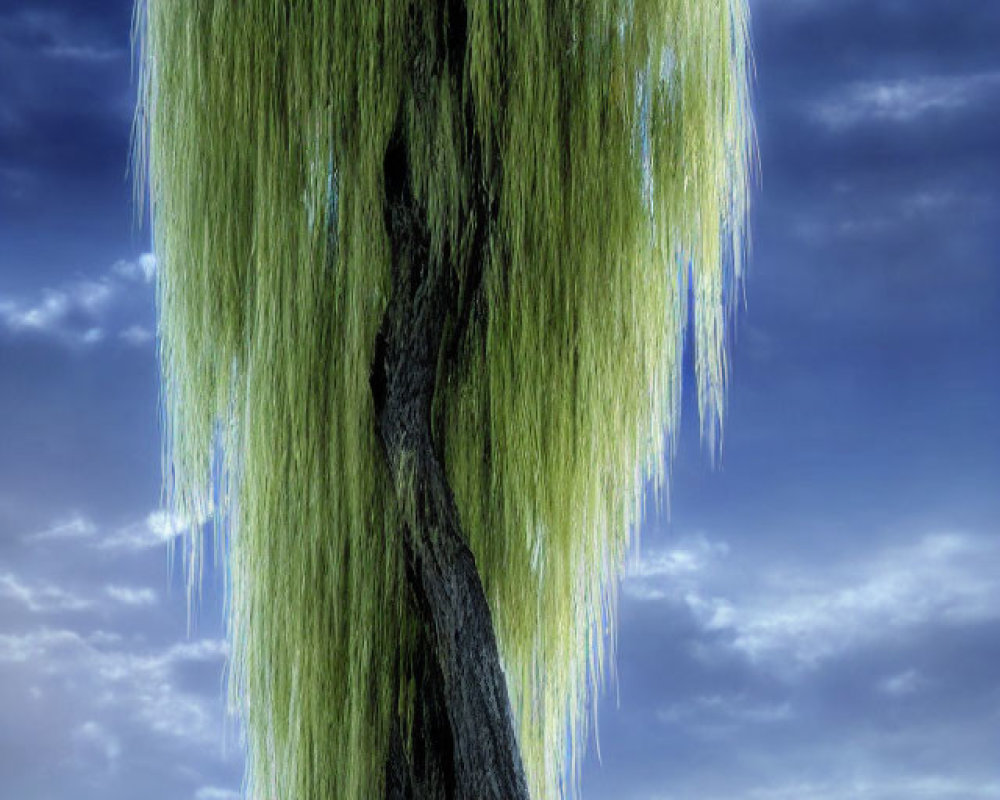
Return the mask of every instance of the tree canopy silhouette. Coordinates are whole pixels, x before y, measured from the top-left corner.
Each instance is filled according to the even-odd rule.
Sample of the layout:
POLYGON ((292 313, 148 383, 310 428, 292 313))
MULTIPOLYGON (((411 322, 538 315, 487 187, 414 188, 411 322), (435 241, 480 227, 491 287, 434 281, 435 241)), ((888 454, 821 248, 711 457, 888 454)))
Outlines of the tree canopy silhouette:
MULTIPOLYGON (((722 416, 726 327, 741 268, 750 152, 746 0, 139 0, 136 16, 143 74, 136 149, 149 187, 156 255, 167 494, 175 512, 192 521, 216 516, 227 573, 230 702, 245 724, 248 795, 261 798, 476 797, 561 797, 572 792, 585 739, 588 711, 604 674, 618 580, 647 479, 663 480, 678 419, 685 329, 692 326, 702 431, 714 448, 722 416)), ((204 546, 196 532, 188 552, 188 575, 196 584, 204 546)))

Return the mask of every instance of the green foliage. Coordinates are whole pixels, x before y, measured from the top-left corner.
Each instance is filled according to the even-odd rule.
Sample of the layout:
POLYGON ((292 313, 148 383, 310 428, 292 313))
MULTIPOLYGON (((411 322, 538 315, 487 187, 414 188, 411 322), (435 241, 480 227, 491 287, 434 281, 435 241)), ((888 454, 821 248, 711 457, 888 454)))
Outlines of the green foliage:
MULTIPOLYGON (((406 645, 415 624, 406 611, 396 506, 376 438, 369 375, 374 340, 391 290, 381 165, 398 112, 403 108, 415 195, 430 224, 433 259, 468 248, 471 186, 466 118, 499 183, 485 188, 498 202, 485 265, 483 312, 472 322, 456 362, 444 365, 438 392, 446 466, 493 614, 533 796, 555 798, 569 793, 584 740, 586 708, 603 676, 605 634, 614 617, 615 588, 647 478, 662 479, 678 417, 682 346, 689 317, 694 327, 699 402, 706 436, 715 445, 723 403, 725 324, 741 263, 749 152, 745 0, 522 0, 511 4, 469 0, 465 61, 441 58, 448 45, 416 1, 140 0, 143 83, 138 154, 148 165, 157 257, 167 490, 176 512, 196 520, 214 512, 229 532, 230 700, 246 724, 249 795, 286 798, 379 797, 391 715, 407 709, 406 645)), ((202 544, 190 547, 190 580, 197 580, 202 544)))

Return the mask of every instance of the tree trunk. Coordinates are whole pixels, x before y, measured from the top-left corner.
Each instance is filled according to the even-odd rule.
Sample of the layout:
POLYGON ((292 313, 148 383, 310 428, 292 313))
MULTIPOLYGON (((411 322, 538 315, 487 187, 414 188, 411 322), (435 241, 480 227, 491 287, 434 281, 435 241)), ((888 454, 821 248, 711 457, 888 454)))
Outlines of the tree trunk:
MULTIPOLYGON (((439 357, 453 358, 456 344, 468 322, 481 275, 486 229, 494 210, 482 192, 481 160, 470 133, 470 185, 475 188, 474 233, 469 264, 432 263, 426 217, 415 201, 411 185, 403 109, 385 157, 386 227, 392 250, 392 292, 376 342, 371 378, 378 431, 405 522, 403 534, 409 591, 422 630, 413 673, 417 683, 413 730, 403 731, 399 719, 392 732, 386 768, 386 795, 393 800, 525 800, 529 798, 489 608, 473 555, 464 540, 452 492, 432 432, 432 409, 439 357), (455 274, 471 275, 459 288, 455 274), (404 741, 413 741, 409 755, 404 741)), ((445 58, 465 59, 465 5, 451 2, 441 21, 448 31, 449 46, 445 58)), ((460 76, 460 63, 450 65, 460 76)))
POLYGON ((392 293, 377 340, 372 375, 377 427, 406 524, 403 533, 409 587, 420 619, 428 655, 418 667, 417 705, 412 759, 406 759, 402 730, 394 729, 387 768, 389 798, 467 798, 471 800, 529 799, 490 613, 473 556, 462 535, 454 499, 432 439, 431 408, 446 319, 457 314, 451 268, 430 263, 426 220, 415 204, 409 178, 406 145, 400 124, 386 155, 386 224, 392 246, 392 293))

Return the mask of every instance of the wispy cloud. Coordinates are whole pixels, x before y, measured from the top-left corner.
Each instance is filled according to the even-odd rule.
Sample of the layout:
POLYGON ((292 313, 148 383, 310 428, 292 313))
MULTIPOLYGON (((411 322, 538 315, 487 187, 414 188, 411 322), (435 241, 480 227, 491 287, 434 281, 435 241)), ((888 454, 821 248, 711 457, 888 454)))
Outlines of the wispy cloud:
POLYGON ((28 580, 9 571, 0 574, 0 598, 15 602, 33 614, 45 614, 91 610, 102 606, 107 607, 109 602, 114 605, 133 607, 149 606, 158 603, 158 593, 147 587, 134 587, 109 583, 100 588, 70 590, 47 581, 28 580))
POLYGON ((79 541, 96 550, 135 552, 146 550, 162 546, 189 531, 194 527, 199 527, 207 522, 207 518, 195 520, 186 519, 162 509, 149 512, 146 516, 108 530, 103 530, 92 520, 80 514, 75 514, 54 523, 51 527, 41 531, 24 535, 21 540, 28 545, 45 546, 53 542, 79 541))
POLYGON ((657 712, 657 720, 667 724, 682 724, 688 728, 694 727, 718 732, 723 729, 733 730, 743 726, 781 723, 793 719, 794 713, 790 702, 766 702, 750 697, 745 692, 730 695, 722 694, 700 695, 691 700, 674 704, 657 712))
POLYGON ((926 682, 920 672, 915 669, 908 669, 902 672, 891 675, 879 682, 877 688, 886 695, 897 698, 916 693, 923 687, 926 682))
POLYGON ((79 750, 80 761, 89 766, 93 765, 95 754, 104 761, 107 771, 112 772, 116 769, 122 752, 120 740, 95 720, 88 720, 76 728, 73 733, 74 742, 79 750))
POLYGON ((845 564, 833 569, 828 565, 817 565, 808 571, 787 571, 769 574, 759 591, 736 602, 724 600, 706 600, 703 613, 709 625, 731 635, 731 645, 754 661, 811 666, 854 647, 875 644, 886 637, 899 636, 925 625, 958 625, 1000 618, 1000 576, 997 572, 998 546, 992 540, 960 534, 927 535, 910 544, 892 548, 859 564, 845 564))
POLYGON ((24 536, 23 540, 28 543, 43 542, 57 540, 85 539, 93 536, 96 532, 97 528, 93 521, 80 514, 75 514, 57 522, 47 529, 24 536))
POLYGON ((4 39, 18 43, 26 51, 36 53, 47 59, 74 62, 81 64, 101 64, 124 58, 129 51, 119 44, 110 45, 104 37, 89 37, 65 14, 52 10, 27 9, 18 13, 0 16, 0 42, 4 39))
POLYGON ((93 606, 92 601, 47 582, 26 582, 10 572, 0 574, 0 597, 15 601, 34 614, 87 610, 93 606))
POLYGON ((119 334, 119 338, 133 346, 141 346, 152 340, 155 337, 150 329, 141 325, 132 325, 122 330, 119 334))
POLYGON ((156 259, 152 253, 145 253, 133 260, 118 260, 112 267, 111 272, 115 275, 130 281, 141 281, 145 283, 151 283, 155 275, 156 267, 156 259))
MULTIPOLYGON (((893 774, 893 770, 885 769, 886 774, 865 775, 866 769, 854 770, 860 774, 817 779, 786 777, 771 781, 757 780, 745 789, 720 793, 701 789, 696 796, 701 800, 730 800, 735 796, 748 800, 833 800, 900 800, 996 800, 1000 795, 1000 782, 989 778, 977 779, 974 775, 969 777, 912 770, 905 774, 893 774)), ((632 800, 687 800, 693 795, 667 790, 627 795, 632 800)), ((782 772, 795 772, 798 764, 786 764, 782 772)), ((829 773, 829 755, 824 753, 823 761, 829 773)))
POLYGON ((143 519, 120 528, 103 537, 95 544, 99 549, 133 551, 138 551, 160 546, 175 539, 195 527, 203 525, 207 519, 192 520, 181 517, 164 510, 157 510, 150 513, 143 519))
MULTIPOLYGON (((34 297, 0 295, 0 330, 14 336, 35 336, 68 346, 89 347, 107 339, 107 328, 115 325, 113 310, 137 298, 136 287, 150 283, 155 272, 155 261, 151 254, 145 254, 133 261, 117 261, 106 273, 95 278, 69 282, 56 287, 43 289, 34 297)), ((143 345, 153 337, 140 322, 122 325, 117 339, 135 346, 143 345)))
POLYGON ((146 606, 155 604, 158 599, 158 595, 154 590, 144 587, 139 588, 115 585, 106 585, 105 590, 106 595, 116 602, 126 606, 146 606))
MULTIPOLYGON (((40 628, 26 633, 0 635, 0 663, 31 663, 37 672, 41 690, 70 686, 79 694, 76 700, 84 705, 89 718, 106 719, 111 716, 128 718, 155 734, 173 739, 188 745, 221 747, 224 720, 221 713, 221 701, 216 694, 200 694, 182 686, 178 679, 178 670, 190 664, 217 664, 220 672, 227 649, 223 640, 207 639, 178 643, 158 649, 128 649, 120 636, 99 631, 89 635, 68 629, 40 628)), ((217 689, 217 682, 207 690, 217 689)))
POLYGON ((52 59, 85 63, 102 63, 116 60, 122 58, 126 52, 123 48, 115 47, 104 47, 88 44, 77 44, 59 43, 42 48, 42 55, 52 59))
POLYGON ((85 635, 69 629, 56 629, 41 627, 25 633, 13 634, 0 634, 0 663, 17 663, 34 662, 41 657, 51 657, 60 653, 94 649, 102 646, 119 642, 122 638, 117 634, 100 630, 85 635))
MULTIPOLYGON (((861 561, 786 564, 737 575, 725 570, 726 547, 704 539, 648 555, 623 585, 624 593, 638 600, 669 603, 686 609, 704 630, 707 649, 722 647, 773 670, 792 672, 807 669, 853 649, 873 645, 894 637, 903 637, 926 626, 954 626, 1000 619, 1000 543, 988 537, 957 533, 927 535, 875 553, 861 561)), ((885 691, 906 692, 917 678, 903 675, 886 685, 885 691)))
POLYGON ((996 200, 986 191, 965 191, 929 183, 905 191, 898 188, 883 187, 874 193, 869 185, 840 181, 834 188, 835 205, 824 214, 790 212, 785 236, 796 239, 811 248, 830 248, 861 244, 869 246, 912 239, 916 230, 949 229, 957 222, 967 225, 974 220, 992 219, 996 210, 996 200))
POLYGON ((915 122, 932 113, 952 113, 967 108, 1000 92, 1000 73, 991 72, 969 75, 947 76, 929 76, 898 80, 858 82, 850 85, 812 107, 812 114, 817 121, 833 130, 843 130, 868 121, 908 124, 915 122))
POLYGON ((195 794, 195 800, 241 800, 241 795, 237 790, 223 788, 212 786, 206 786, 198 789, 195 794))
POLYGON ((626 595, 641 600, 658 600, 682 598, 687 593, 696 589, 705 573, 727 557, 730 547, 724 542, 710 539, 702 534, 682 538, 673 547, 656 549, 645 553, 639 561, 629 567, 623 589, 626 595))
POLYGON ((842 800, 848 797, 852 800, 896 800, 901 797, 910 800, 994 800, 1000 796, 1000 781, 960 777, 951 775, 918 773, 904 776, 869 779, 858 777, 850 780, 820 781, 792 781, 753 789, 746 795, 751 800, 800 800, 805 797, 814 800, 842 800))

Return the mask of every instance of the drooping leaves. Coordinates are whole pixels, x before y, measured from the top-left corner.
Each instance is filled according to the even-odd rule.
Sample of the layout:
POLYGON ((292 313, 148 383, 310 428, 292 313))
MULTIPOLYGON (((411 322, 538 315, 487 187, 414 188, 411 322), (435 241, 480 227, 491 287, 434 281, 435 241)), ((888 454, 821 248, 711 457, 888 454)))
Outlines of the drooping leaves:
MULTIPOLYGON (((406 609, 396 515, 375 433, 369 375, 374 340, 392 288, 384 216, 383 158, 398 115, 404 114, 413 191, 431 233, 431 257, 454 266, 468 249, 473 198, 485 192, 495 205, 482 264, 481 298, 456 355, 444 367, 438 393, 446 467, 492 610, 533 795, 554 798, 569 793, 581 751, 588 704, 603 676, 605 635, 614 617, 614 592, 646 479, 664 479, 670 436, 677 426, 685 325, 692 324, 703 429, 714 444, 721 418, 725 375, 725 326, 741 265, 749 153, 745 0, 468 1, 461 40, 416 0, 376 3, 342 0, 144 0, 138 10, 144 80, 139 154, 147 163, 157 257, 167 488, 176 512, 194 520, 215 512, 228 536, 229 698, 245 723, 250 797, 378 797, 390 720, 410 703, 405 656, 414 621, 406 609), (471 175, 489 175, 490 186, 475 185, 471 175), (461 58, 447 50, 464 40, 461 58), (488 165, 472 173, 473 156, 488 165)), ((191 578, 197 579, 200 541, 191 542, 191 578)))

